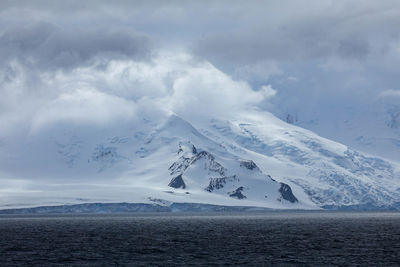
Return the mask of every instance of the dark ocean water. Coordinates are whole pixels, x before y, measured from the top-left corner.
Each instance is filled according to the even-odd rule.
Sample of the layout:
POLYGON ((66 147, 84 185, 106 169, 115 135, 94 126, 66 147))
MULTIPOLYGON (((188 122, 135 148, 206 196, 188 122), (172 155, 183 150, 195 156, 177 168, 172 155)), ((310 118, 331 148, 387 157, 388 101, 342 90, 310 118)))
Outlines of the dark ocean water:
POLYGON ((146 265, 157 266, 182 265, 235 265, 258 266, 283 265, 358 265, 365 266, 400 265, 400 213, 395 213, 271 212, 259 214, 255 213, 201 214, 144 214, 122 215, 70 215, 0 216, 0 266, 14 265, 41 266, 113 266, 117 265, 136 266, 146 265))

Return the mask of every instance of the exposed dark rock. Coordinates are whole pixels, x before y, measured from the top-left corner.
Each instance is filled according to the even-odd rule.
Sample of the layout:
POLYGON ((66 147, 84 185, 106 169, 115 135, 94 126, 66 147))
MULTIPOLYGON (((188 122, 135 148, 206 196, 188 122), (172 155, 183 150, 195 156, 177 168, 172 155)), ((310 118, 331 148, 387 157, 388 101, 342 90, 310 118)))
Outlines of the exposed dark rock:
POLYGON ((180 188, 184 189, 186 188, 186 184, 185 184, 183 179, 182 176, 183 175, 178 175, 178 176, 172 179, 168 185, 169 186, 175 188, 180 188))
POLYGON ((246 196, 242 194, 242 192, 244 189, 244 187, 242 186, 238 188, 235 191, 228 193, 230 197, 232 197, 240 199, 244 199, 248 198, 246 196))
POLYGON ((259 169, 257 165, 251 160, 244 160, 246 161, 241 161, 240 164, 241 167, 244 167, 250 170, 259 169))
POLYGON ((293 194, 291 189, 290 186, 284 183, 280 183, 281 185, 279 191, 281 194, 283 199, 284 199, 292 203, 298 202, 297 198, 293 194))
POLYGON ((265 175, 273 181, 275 182, 277 181, 270 176, 271 175, 265 175))
POLYGON ((216 161, 215 162, 215 157, 210 153, 206 151, 201 151, 193 157, 191 163, 190 161, 190 165, 203 158, 206 160, 206 168, 208 168, 210 172, 215 172, 222 176, 225 176, 226 168, 216 161))
POLYGON ((92 155, 92 159, 95 161, 106 161, 111 159, 109 158, 117 158, 118 156, 117 152, 115 147, 108 147, 98 146, 95 150, 95 151, 92 155))
POLYGON ((201 158, 206 158, 210 160, 214 160, 215 159, 213 155, 206 151, 202 151, 198 153, 195 159, 196 160, 197 160, 201 158))
POLYGON ((227 181, 227 180, 229 181, 236 180, 236 175, 228 177, 214 178, 210 178, 210 182, 206 189, 204 190, 211 192, 215 189, 219 189, 223 188, 227 181))
MULTIPOLYGON (((214 156, 207 151, 203 151, 199 152, 194 146, 190 144, 191 148, 191 155, 186 153, 181 156, 178 161, 174 162, 169 168, 171 176, 178 173, 183 174, 186 170, 188 168, 199 160, 204 158, 206 161, 206 168, 213 172, 217 172, 220 176, 225 176, 226 169, 220 164, 216 161, 214 156)), ((184 145, 180 144, 180 149, 177 151, 183 151, 183 146, 184 145)))
POLYGON ((169 168, 169 169, 171 172, 170 174, 172 175, 176 173, 183 173, 190 165, 192 161, 192 158, 188 158, 182 157, 181 156, 180 161, 178 161, 174 162, 169 168))
POLYGON ((287 114, 286 118, 286 122, 290 124, 293 124, 298 121, 297 114, 293 115, 291 114, 287 114))
POLYGON ((220 189, 224 187, 224 184, 226 184, 226 177, 221 177, 223 178, 210 178, 210 182, 208 186, 205 189, 206 191, 211 192, 215 189, 220 189))

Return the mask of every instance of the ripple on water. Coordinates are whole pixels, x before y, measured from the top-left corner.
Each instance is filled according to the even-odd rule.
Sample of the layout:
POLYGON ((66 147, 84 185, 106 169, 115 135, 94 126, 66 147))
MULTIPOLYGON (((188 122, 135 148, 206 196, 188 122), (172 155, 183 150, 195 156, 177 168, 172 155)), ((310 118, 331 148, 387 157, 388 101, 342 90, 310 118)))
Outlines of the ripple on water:
POLYGON ((325 264, 348 265, 400 265, 400 215, 396 213, 272 212, 263 214, 251 213, 229 214, 165 214, 103 215, 33 216, 0 216, 0 265, 97 265, 101 264, 108 265, 190 265, 228 264, 247 265, 290 264, 321 265, 325 264))

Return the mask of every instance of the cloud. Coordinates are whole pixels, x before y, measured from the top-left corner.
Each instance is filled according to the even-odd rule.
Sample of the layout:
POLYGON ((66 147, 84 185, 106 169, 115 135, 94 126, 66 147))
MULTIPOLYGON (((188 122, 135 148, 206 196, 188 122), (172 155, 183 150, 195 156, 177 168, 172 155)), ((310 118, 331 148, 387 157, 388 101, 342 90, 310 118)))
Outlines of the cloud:
POLYGON ((262 99, 268 99, 276 95, 277 91, 271 87, 271 85, 265 85, 261 86, 261 87, 259 91, 261 93, 262 97, 262 99))
POLYGON ((87 64, 91 64, 96 57, 106 58, 118 58, 145 59, 149 57, 152 46, 150 39, 144 35, 139 34, 127 31, 123 32, 114 31, 107 29, 69 29, 65 27, 61 27, 47 22, 38 22, 33 24, 23 25, 13 25, 7 28, 0 36, 0 55, 3 60, 2 64, 9 61, 15 60, 27 66, 41 70, 54 70, 58 69, 69 70, 87 64))
POLYGON ((393 1, 387 1, 379 4, 373 1, 365 1, 361 3, 357 1, 310 1, 306 7, 297 1, 283 1, 275 5, 267 1, 259 1, 243 8, 242 15, 237 18, 238 26, 202 37, 194 47, 194 51, 212 60, 241 64, 257 63, 266 60, 273 60, 287 62, 295 62, 301 60, 312 60, 328 58, 333 56, 348 59, 362 60, 372 53, 382 53, 390 43, 394 44, 398 38, 396 26, 400 22, 398 4, 393 1), (259 6, 259 10, 254 10, 250 8, 259 6))
MULTIPOLYGON (((39 89, 32 95, 32 81, 26 78, 29 73, 29 69, 18 64, 14 67, 19 78, 5 84, 5 90, 10 92, 9 99, 13 98, 13 104, 5 107, 2 115, 13 116, 18 123, 14 123, 15 128, 20 129, 20 125, 31 125, 30 131, 34 133, 42 131, 55 124, 60 123, 102 126, 134 120, 140 117, 146 117, 156 121, 168 114, 175 113, 185 118, 192 119, 208 119, 212 117, 231 118, 236 114, 254 108, 276 94, 275 90, 269 85, 264 85, 255 91, 247 82, 233 79, 208 62, 183 53, 175 53, 161 52, 150 61, 141 61, 129 59, 119 59, 106 61, 99 59, 90 65, 77 67, 70 71, 42 71, 35 84, 39 89), (31 93, 31 99, 25 99, 31 93)), ((2 126, 9 130, 12 124, 2 126)))
POLYGON ((400 90, 389 89, 384 91, 379 95, 378 102, 383 106, 383 110, 390 113, 391 114, 398 114, 396 115, 397 117, 400 111, 400 90))
POLYGON ((380 94, 383 97, 400 97, 400 90, 389 89, 384 91, 380 94))
POLYGON ((264 86, 261 90, 257 91, 253 90, 246 82, 233 80, 230 76, 220 71, 208 62, 201 62, 194 65, 184 66, 180 70, 181 75, 176 78, 172 85, 172 93, 161 100, 173 111, 185 117, 192 116, 209 118, 215 116, 220 116, 228 118, 255 106, 260 103, 265 99, 272 96, 273 89, 269 86, 264 86))
MULTIPOLYGON (((306 3, 293 0, 258 0, 245 2, 238 0, 206 1, 140 1, 73 0, 67 1, 40 0, 36 1, 15 1, 3 0, 0 4, 0 145, 11 148, 4 155, 6 160, 33 135, 48 137, 65 129, 78 130, 85 134, 97 133, 99 128, 144 127, 138 117, 157 122, 173 112, 193 122, 212 117, 228 119, 251 109, 269 110, 283 119, 289 114, 296 115, 299 124, 314 130, 324 136, 334 138, 334 132, 349 136, 350 143, 360 134, 353 130, 363 123, 368 127, 376 116, 385 120, 385 113, 398 114, 399 100, 398 90, 386 90, 399 87, 400 79, 400 3, 396 0, 379 1, 371 0, 310 0, 306 3), (328 125, 326 132, 318 132, 318 127, 312 128, 314 124, 328 125), (337 130, 329 132, 332 126, 337 130)), ((381 132, 374 124, 372 132, 381 132)))
POLYGON ((325 118, 327 113, 336 114, 342 110, 350 117, 345 107, 362 110, 368 109, 384 90, 396 87, 400 81, 397 71, 400 67, 399 41, 400 7, 398 1, 349 0, 339 1, 321 0, 302 3, 293 0, 271 1, 266 0, 254 1, 245 4, 241 1, 220 1, 209 3, 189 1, 118 1, 112 4, 108 1, 37 1, 1 1, 0 6, 0 82, 0 128, 5 129, 17 121, 32 121, 32 115, 62 94, 77 95, 72 92, 83 84, 96 92, 127 101, 134 106, 135 113, 145 110, 149 103, 158 103, 156 107, 192 116, 205 116, 204 100, 208 100, 210 112, 225 116, 223 110, 241 110, 253 106, 270 110, 284 118, 287 112, 298 112, 300 120, 306 116, 300 111, 309 109, 308 119, 325 118), (260 89, 264 84, 276 89, 276 95, 269 101, 256 101, 260 95, 265 98, 260 89), (175 58, 155 56, 161 51, 169 51, 175 58), (295 81, 287 77, 297 77, 295 81))
POLYGON ((91 88, 78 88, 72 92, 61 93, 58 97, 39 109, 33 118, 32 125, 32 130, 35 131, 50 124, 60 122, 84 124, 110 124, 115 121, 126 120, 132 118, 135 113, 135 108, 134 104, 125 99, 103 93, 91 88))

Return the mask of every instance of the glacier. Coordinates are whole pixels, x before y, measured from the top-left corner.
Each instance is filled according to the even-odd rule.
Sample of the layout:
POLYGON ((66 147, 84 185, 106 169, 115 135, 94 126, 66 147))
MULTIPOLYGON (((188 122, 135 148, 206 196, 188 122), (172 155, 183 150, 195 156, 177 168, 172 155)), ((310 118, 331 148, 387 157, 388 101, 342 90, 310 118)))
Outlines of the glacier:
POLYGON ((8 142, 4 139, 0 144, 0 209, 9 211, 24 208, 27 212, 43 206, 42 211, 70 210, 99 211, 135 211, 226 210, 270 209, 397 209, 400 205, 400 163, 356 151, 344 145, 319 136, 313 132, 285 122, 268 112, 252 110, 229 120, 215 117, 202 120, 192 120, 173 114, 156 121, 144 118, 137 122, 116 124, 112 127, 87 127, 80 125, 59 124, 48 130, 19 137, 18 142, 8 142), (119 203, 120 207, 104 208, 119 203))

